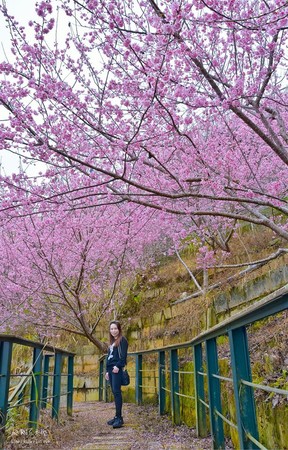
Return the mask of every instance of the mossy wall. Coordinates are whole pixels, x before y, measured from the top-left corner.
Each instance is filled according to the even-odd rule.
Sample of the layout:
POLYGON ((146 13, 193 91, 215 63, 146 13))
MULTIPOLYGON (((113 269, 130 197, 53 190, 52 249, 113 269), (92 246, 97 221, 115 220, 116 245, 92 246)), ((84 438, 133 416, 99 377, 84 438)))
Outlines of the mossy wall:
POLYGON ((85 401, 90 401, 99 400, 99 384, 98 380, 99 374, 99 354, 98 350, 95 345, 90 344, 86 345, 83 345, 76 349, 76 355, 74 359, 74 402, 85 401))
POLYGON ((257 402, 257 412, 259 433, 261 436, 263 445, 268 449, 283 450, 288 450, 288 410, 287 403, 278 405, 277 408, 271 408, 268 402, 261 402, 259 405, 257 402))

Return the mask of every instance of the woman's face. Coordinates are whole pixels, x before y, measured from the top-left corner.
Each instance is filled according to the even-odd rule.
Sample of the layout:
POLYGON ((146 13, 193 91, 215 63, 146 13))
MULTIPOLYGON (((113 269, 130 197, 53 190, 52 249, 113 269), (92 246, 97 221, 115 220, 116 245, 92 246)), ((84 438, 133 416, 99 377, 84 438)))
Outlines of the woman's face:
POLYGON ((116 324, 114 324, 114 323, 110 325, 110 333, 115 339, 117 338, 119 334, 119 330, 116 324))

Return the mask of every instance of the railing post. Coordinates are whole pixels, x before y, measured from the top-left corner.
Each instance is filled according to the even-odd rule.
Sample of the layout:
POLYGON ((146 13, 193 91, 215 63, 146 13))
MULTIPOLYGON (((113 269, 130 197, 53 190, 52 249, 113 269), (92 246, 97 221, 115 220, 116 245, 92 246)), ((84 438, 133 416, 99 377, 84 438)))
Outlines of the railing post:
POLYGON ((68 377, 67 384, 67 414, 71 416, 72 416, 73 404, 73 392, 74 366, 74 356, 69 354, 68 359, 68 372, 67 379, 68 377))
POLYGON ((38 425, 39 411, 41 395, 41 389, 42 367, 42 362, 43 348, 33 348, 33 365, 31 387, 30 402, 30 406, 28 427, 31 428, 36 429, 38 425))
POLYGON ((138 405, 142 404, 143 399, 142 396, 143 392, 142 391, 142 356, 141 354, 137 354, 136 356, 135 367, 136 372, 135 385, 135 392, 136 402, 138 405))
POLYGON ((55 353, 54 367, 54 371, 53 390, 52 411, 52 418, 56 418, 58 421, 60 403, 61 387, 61 372, 62 358, 62 354, 58 352, 55 353))
POLYGON ((46 354, 45 356, 44 354, 43 371, 43 378, 42 391, 42 395, 41 408, 44 409, 46 408, 47 404, 48 391, 49 379, 49 366, 51 355, 46 354))
POLYGON ((216 339, 213 338, 206 341, 207 370, 208 382, 209 406, 211 433, 213 441, 213 449, 221 450, 225 448, 223 420, 216 414, 216 410, 222 414, 221 397, 221 392, 220 379, 213 377, 213 374, 219 375, 218 359, 216 339))
POLYGON ((104 359, 101 359, 99 365, 99 401, 103 401, 104 395, 103 397, 104 383, 104 359))
POLYGON ((180 401, 178 393, 179 393, 179 376, 178 369, 179 371, 178 358, 178 353, 177 349, 171 349, 170 352, 170 371, 171 399, 171 403, 172 421, 177 425, 181 424, 180 413, 180 401))
POLYGON ((203 373, 203 361, 202 346, 203 345, 199 344, 194 346, 193 350, 194 358, 194 373, 195 395, 195 402, 196 422, 197 434, 199 437, 203 437, 207 436, 207 432, 206 413, 205 406, 203 403, 205 400, 204 381, 203 376, 199 372, 203 373))
POLYGON ((158 373, 159 387, 158 385, 159 393, 159 401, 158 399, 159 405, 159 414, 162 415, 165 413, 166 407, 166 394, 165 390, 166 384, 165 363, 165 351, 159 351, 158 356, 158 373))
POLYGON ((10 373, 12 353, 12 346, 13 346, 12 342, 2 341, 0 344, 0 449, 4 443, 4 431, 6 420, 8 405, 9 390, 10 378, 10 373))
POLYGON ((229 337, 231 356, 233 380, 236 411, 238 429, 239 443, 241 449, 249 450, 259 448, 247 438, 246 433, 250 433, 255 439, 259 440, 258 433, 256 411, 253 388, 242 384, 241 379, 252 382, 249 352, 247 335, 245 326, 239 328, 229 331, 229 337))

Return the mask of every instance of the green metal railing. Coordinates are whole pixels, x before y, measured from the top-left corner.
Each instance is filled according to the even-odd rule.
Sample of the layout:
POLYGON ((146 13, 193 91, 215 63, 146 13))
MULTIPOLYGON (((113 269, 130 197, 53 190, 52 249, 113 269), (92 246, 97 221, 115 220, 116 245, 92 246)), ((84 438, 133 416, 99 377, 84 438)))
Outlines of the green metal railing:
POLYGON ((67 396, 67 413, 72 416, 73 400, 73 377, 74 353, 69 352, 40 343, 8 335, 0 335, 0 430, 4 433, 8 412, 14 408, 26 407, 29 408, 29 414, 28 427, 36 429, 38 424, 40 409, 46 408, 49 400, 51 401, 52 417, 58 420, 61 396, 67 396), (12 372, 13 356, 13 349, 16 344, 33 349, 32 364, 29 370, 25 373, 19 373, 15 374, 12 372), (64 393, 61 387, 61 380, 67 376, 67 388, 64 393), (24 390, 26 390, 30 382, 30 392, 28 395, 28 400, 24 402, 24 390), (11 386, 14 377, 20 378, 21 381, 15 387, 11 386), (64 359, 67 358, 67 372, 63 373, 64 359), (53 379, 53 383, 50 387, 49 378, 53 379), (49 372, 49 366, 53 367, 53 372, 49 372), (52 395, 49 395, 49 391, 52 391, 52 395))
MULTIPOLYGON (((138 404, 143 403, 143 390, 145 386, 143 382, 143 358, 147 355, 158 354, 157 396, 158 396, 159 413, 164 415, 168 403, 170 407, 170 413, 175 424, 181 424, 182 420, 180 406, 180 397, 185 397, 191 401, 191 408, 195 409, 197 433, 199 437, 207 437, 208 421, 214 449, 225 449, 224 423, 232 427, 238 436, 239 448, 242 450, 267 449, 261 442, 258 429, 254 391, 259 389, 270 392, 288 396, 288 391, 264 385, 253 383, 251 369, 247 332, 247 327, 255 322, 284 311, 288 308, 288 285, 273 294, 265 298, 207 331, 202 333, 190 341, 160 348, 129 353, 129 356, 135 358, 135 399, 138 404), (219 363, 217 339, 222 336, 228 337, 230 353, 230 362, 232 377, 222 376, 219 369, 219 363), (229 383, 233 392, 236 411, 236 418, 235 423, 223 414, 222 405, 223 383, 229 383), (193 371, 182 371, 179 365, 179 354, 181 349, 189 349, 194 367, 193 371), (181 391, 180 375, 193 376, 195 395, 187 395, 181 391), (206 419, 209 412, 209 421, 206 419)), ((107 400, 107 387, 104 381, 104 361, 103 357, 100 361, 99 386, 99 400, 107 400)))

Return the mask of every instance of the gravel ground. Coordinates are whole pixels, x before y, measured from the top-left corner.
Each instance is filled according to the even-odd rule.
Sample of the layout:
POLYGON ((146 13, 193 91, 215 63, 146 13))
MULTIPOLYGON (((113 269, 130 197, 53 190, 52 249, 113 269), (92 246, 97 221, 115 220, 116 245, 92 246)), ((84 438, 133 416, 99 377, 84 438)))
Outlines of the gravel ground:
MULTIPOLYGON (((55 424, 47 414, 42 419, 43 425, 35 435, 30 434, 24 430, 14 430, 4 450, 20 450, 24 449, 35 450, 123 450, 184 450, 188 449, 199 450, 210 450, 212 446, 211 438, 200 439, 196 437, 195 430, 186 426, 173 426, 167 416, 159 416, 155 406, 138 406, 134 404, 124 404, 124 411, 123 415, 125 423, 121 429, 114 429, 105 422, 114 416, 114 407, 113 403, 95 402, 87 402, 74 404, 73 417, 68 417, 62 411, 59 424, 55 424)), ((232 448, 227 445, 227 449, 232 448)))

